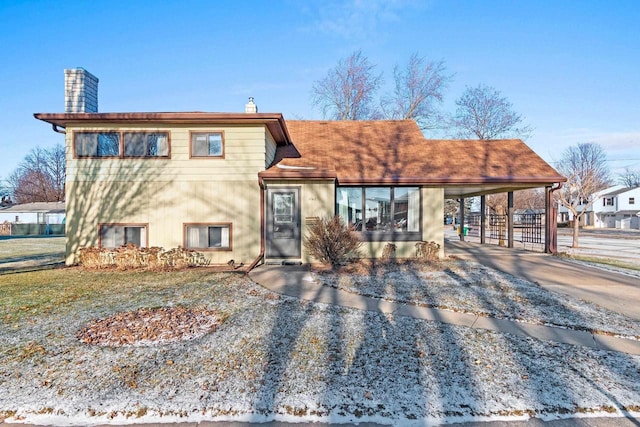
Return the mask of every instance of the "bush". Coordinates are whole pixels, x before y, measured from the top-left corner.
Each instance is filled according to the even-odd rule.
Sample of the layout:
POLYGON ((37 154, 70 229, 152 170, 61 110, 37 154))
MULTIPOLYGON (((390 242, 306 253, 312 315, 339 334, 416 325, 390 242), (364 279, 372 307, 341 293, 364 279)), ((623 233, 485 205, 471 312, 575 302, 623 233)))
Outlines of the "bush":
POLYGON ((304 239, 304 245, 309 254, 324 264, 331 264, 333 268, 343 265, 359 257, 359 249, 362 244, 358 237, 342 220, 338 215, 332 218, 321 218, 316 222, 309 226, 308 233, 304 239))
POLYGON ((434 241, 428 242, 423 241, 416 243, 416 258, 427 262, 436 261, 439 259, 439 253, 440 245, 434 241))
POLYGON ((205 266, 209 264, 209 260, 204 257, 201 253, 179 247, 166 251, 162 248, 158 247, 142 248, 132 244, 129 244, 113 249, 90 247, 79 249, 78 264, 86 268, 92 269, 109 268, 116 268, 121 270, 141 268, 148 269, 177 269, 196 266, 205 266))

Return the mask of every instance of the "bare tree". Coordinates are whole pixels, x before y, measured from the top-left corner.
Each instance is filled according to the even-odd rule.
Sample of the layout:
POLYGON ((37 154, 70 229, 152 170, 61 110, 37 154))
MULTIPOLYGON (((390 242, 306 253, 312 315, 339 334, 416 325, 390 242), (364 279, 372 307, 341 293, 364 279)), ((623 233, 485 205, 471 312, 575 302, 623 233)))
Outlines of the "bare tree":
POLYGON ((433 61, 427 62, 424 57, 420 57, 417 53, 413 53, 404 69, 398 66, 394 66, 394 88, 393 93, 383 98, 381 102, 381 106, 385 117, 392 119, 414 119, 422 129, 433 129, 440 126, 442 117, 438 107, 442 104, 444 92, 453 76, 447 74, 444 61, 433 61))
POLYGON ((456 102, 457 107, 455 115, 451 120, 450 126, 456 130, 458 138, 477 138, 481 140, 516 137, 526 139, 533 131, 529 126, 520 126, 524 119, 521 115, 515 112, 511 103, 495 88, 483 85, 473 88, 467 87, 463 94, 456 102))
POLYGON ((59 144, 47 150, 39 147, 32 150, 18 166, 16 170, 10 175, 7 181, 12 191, 14 203, 64 201, 65 195, 65 182, 66 172, 65 149, 63 145, 59 144))
POLYGON ((573 214, 573 240, 572 247, 579 247, 579 224, 581 219, 594 202, 594 194, 606 188, 610 182, 610 173, 606 161, 606 155, 603 149, 599 144, 591 143, 582 143, 570 147, 564 152, 557 168, 560 173, 566 177, 567 181, 560 191, 556 192, 559 202, 573 214))
POLYGON ((363 56, 361 51, 356 51, 346 58, 340 60, 335 68, 331 69, 324 78, 314 83, 312 89, 312 103, 321 110, 324 117, 337 120, 359 120, 375 118, 379 114, 376 105, 375 96, 383 81, 382 74, 375 73, 375 66, 370 63, 367 57, 363 56))
POLYGON ((618 178, 620 183, 625 186, 631 188, 640 187, 640 170, 633 170, 627 167, 624 172, 620 174, 618 178))

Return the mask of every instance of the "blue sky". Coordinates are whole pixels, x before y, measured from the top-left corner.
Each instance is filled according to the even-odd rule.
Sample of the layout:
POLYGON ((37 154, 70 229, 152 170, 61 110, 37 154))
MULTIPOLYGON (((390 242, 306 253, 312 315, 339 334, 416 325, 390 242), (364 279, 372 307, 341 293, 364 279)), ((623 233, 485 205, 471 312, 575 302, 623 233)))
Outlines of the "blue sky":
POLYGON ((64 140, 46 124, 33 119, 33 112, 63 112, 64 68, 84 67, 99 78, 99 108, 100 112, 153 111, 243 111, 248 96, 254 96, 261 112, 282 112, 286 118, 320 119, 322 115, 311 107, 310 88, 340 59, 359 49, 385 76, 389 86, 394 64, 406 62, 414 51, 431 60, 444 60, 454 79, 446 94, 445 109, 451 111, 465 86, 490 85, 501 91, 535 130, 527 143, 549 163, 559 159, 564 148, 580 142, 597 142, 605 148, 613 171, 626 166, 640 170, 640 2, 636 0, 597 1, 489 0, 376 1, 287 0, 281 1, 1 1, 0 6, 0 104, 1 148, 0 179, 5 178, 34 146, 49 147, 64 140))

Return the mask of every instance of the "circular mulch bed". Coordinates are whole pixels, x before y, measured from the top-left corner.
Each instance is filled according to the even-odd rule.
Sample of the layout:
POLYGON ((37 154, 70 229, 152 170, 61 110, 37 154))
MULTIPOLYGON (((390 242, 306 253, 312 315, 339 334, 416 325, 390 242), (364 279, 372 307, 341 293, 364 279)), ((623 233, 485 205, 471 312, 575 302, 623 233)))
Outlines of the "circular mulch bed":
POLYGON ((77 338, 84 343, 103 346, 147 345, 168 343, 199 338, 213 331, 222 323, 222 319, 216 312, 200 308, 187 308, 179 306, 175 307, 144 308, 131 312, 118 313, 105 319, 95 319, 77 333, 77 338))

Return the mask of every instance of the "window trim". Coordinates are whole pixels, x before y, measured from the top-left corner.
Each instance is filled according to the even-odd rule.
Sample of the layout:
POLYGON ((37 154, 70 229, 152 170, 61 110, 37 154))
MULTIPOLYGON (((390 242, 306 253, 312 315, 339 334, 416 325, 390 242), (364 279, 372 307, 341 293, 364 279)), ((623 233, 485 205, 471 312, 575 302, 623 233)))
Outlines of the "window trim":
POLYGON ((233 228, 231 222, 197 222, 193 223, 183 223, 183 247, 188 250, 192 250, 200 252, 229 252, 233 250, 233 228), (192 248, 187 245, 187 231, 188 227, 224 227, 224 226, 228 227, 229 231, 229 246, 217 248, 213 247, 201 248, 192 248))
POLYGON ((189 147, 189 159, 207 159, 211 160, 218 159, 225 159, 226 153, 226 147, 225 134, 224 130, 189 130, 189 142, 188 140, 189 147), (193 136, 197 134, 207 134, 205 135, 214 134, 220 134, 221 136, 222 152, 220 156, 212 156, 208 155, 204 156, 198 156, 193 154, 193 136))
POLYGON ((146 231, 145 236, 145 248, 149 248, 149 223, 98 223, 98 247, 103 249, 102 240, 102 236, 101 229, 103 226, 110 227, 138 227, 145 228, 146 231))
POLYGON ((390 215, 393 216, 395 207, 395 188, 417 188, 419 195, 419 216, 418 221, 419 231, 382 231, 378 230, 368 231, 364 230, 360 231, 353 230, 360 236, 362 241, 369 242, 377 242, 392 241, 396 242, 409 241, 422 241, 423 226, 422 187, 414 185, 336 185, 334 197, 335 201, 335 215, 339 215, 338 196, 338 192, 340 188, 360 188, 362 192, 362 205, 363 219, 364 221, 365 203, 366 205, 365 192, 366 188, 387 188, 391 189, 390 194, 390 202, 391 210, 390 215))
POLYGON ((171 159, 172 150, 171 135, 171 130, 133 129, 121 129, 117 130, 111 129, 96 129, 94 130, 74 130, 73 133, 72 140, 73 158, 82 160, 83 159, 140 159, 151 160, 149 159, 162 160, 171 159), (135 133, 148 134, 155 133, 167 135, 167 139, 168 151, 166 156, 129 156, 125 155, 124 138, 125 133, 131 134, 135 133), (82 156, 78 155, 76 140, 76 134, 97 134, 99 133, 111 133, 119 135, 119 154, 116 156, 82 156))

